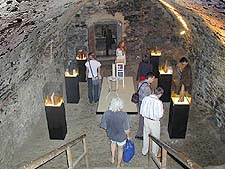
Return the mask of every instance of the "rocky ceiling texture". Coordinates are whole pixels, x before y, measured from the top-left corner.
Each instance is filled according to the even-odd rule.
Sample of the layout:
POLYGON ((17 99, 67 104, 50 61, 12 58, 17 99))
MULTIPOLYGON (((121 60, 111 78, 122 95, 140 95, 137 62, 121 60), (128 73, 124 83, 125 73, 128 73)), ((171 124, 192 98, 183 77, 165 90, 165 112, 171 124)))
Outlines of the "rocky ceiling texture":
MULTIPOLYGON (((68 40, 73 36, 79 39, 79 33, 87 34, 87 21, 90 15, 100 12, 103 1, 95 0, 90 1, 86 0, 41 0, 37 1, 33 0, 0 0, 0 95, 0 166, 9 166, 10 161, 14 149, 21 145, 30 134, 33 128, 40 118, 44 111, 42 90, 44 85, 50 81, 63 81, 63 58, 67 57, 68 53, 68 40), (79 18, 80 11, 85 4, 87 7, 85 12, 86 18, 79 18), (71 35, 71 25, 77 32, 71 35)), ((225 117, 225 75, 225 51, 224 46, 216 32, 213 32, 197 12, 183 5, 183 1, 175 0, 173 4, 185 19, 187 22, 190 30, 184 38, 181 38, 182 46, 181 48, 182 54, 187 54, 191 62, 193 73, 193 102, 192 107, 198 108, 199 113, 203 113, 208 117, 214 117, 221 132, 221 138, 224 139, 225 117)), ((143 37, 139 42, 139 46, 133 48, 134 52, 141 54, 139 50, 140 46, 144 50, 153 48, 156 44, 160 46, 160 42, 154 41, 154 45, 146 45, 148 39, 143 37)), ((106 0, 104 3, 109 3, 106 9, 110 15, 115 14, 114 3, 119 3, 119 0, 111 1, 106 0)), ((166 7, 165 10, 173 19, 174 28, 180 28, 179 23, 174 24, 175 17, 166 7)), ((163 50, 169 55, 173 53, 174 46, 163 50)), ((131 30, 128 26, 126 34, 132 34, 131 30)), ((157 23, 157 19, 160 19, 160 12, 158 15, 153 22, 157 23)), ((173 37, 172 41, 177 41, 177 36, 173 37)), ((156 0, 151 0, 152 3, 160 3, 156 0)), ((83 43, 87 46, 87 37, 83 43)), ((132 2, 132 0, 127 0, 127 5, 132 2)), ((120 12, 125 13, 122 6, 120 12)), ((179 59, 181 52, 176 54, 179 59)), ((127 21, 133 17, 127 17, 127 21)), ((154 32, 148 34, 154 36, 154 32)), ((167 36, 162 35, 168 40, 167 36)), ((155 9, 156 15, 158 11, 155 9)), ((170 24, 169 21, 165 24, 170 24)))

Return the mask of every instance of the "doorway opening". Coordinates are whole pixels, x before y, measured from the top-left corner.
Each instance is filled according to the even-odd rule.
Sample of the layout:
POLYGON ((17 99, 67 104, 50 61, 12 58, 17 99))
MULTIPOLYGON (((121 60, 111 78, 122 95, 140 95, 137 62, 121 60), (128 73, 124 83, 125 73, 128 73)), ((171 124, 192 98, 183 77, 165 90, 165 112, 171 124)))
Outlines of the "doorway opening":
POLYGON ((94 24, 95 39, 95 43, 96 55, 101 56, 107 56, 105 57, 115 56, 115 51, 119 42, 121 38, 121 32, 122 28, 121 26, 121 22, 117 21, 109 21, 105 22, 99 22, 94 24))

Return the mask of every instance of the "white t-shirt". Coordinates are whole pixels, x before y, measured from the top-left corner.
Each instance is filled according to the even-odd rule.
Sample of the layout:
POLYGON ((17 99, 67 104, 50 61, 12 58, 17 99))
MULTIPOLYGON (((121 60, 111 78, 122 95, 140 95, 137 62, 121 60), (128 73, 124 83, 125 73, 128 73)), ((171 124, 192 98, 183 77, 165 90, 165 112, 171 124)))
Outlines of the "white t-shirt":
POLYGON ((126 57, 124 53, 123 55, 122 49, 121 51, 118 47, 116 50, 116 57, 121 58, 125 58, 126 57))
POLYGON ((126 57, 125 53, 123 54, 122 50, 118 48, 116 50, 116 62, 121 62, 121 60, 122 58, 122 62, 124 63, 125 66, 126 64, 126 57))
POLYGON ((99 61, 95 60, 90 60, 90 64, 89 63, 89 61, 86 62, 85 65, 88 69, 88 78, 92 78, 93 76, 94 75, 94 77, 97 77, 98 75, 98 69, 101 65, 101 63, 99 61), (91 67, 92 71, 90 70, 90 66, 91 64, 91 67), (92 76, 92 74, 93 71, 93 74, 92 76))

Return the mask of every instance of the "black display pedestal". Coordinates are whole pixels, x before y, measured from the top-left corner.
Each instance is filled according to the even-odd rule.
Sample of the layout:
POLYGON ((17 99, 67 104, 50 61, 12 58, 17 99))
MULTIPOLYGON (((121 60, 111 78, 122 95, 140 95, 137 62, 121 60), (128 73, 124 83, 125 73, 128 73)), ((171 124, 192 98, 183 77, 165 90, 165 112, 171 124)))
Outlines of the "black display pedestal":
POLYGON ((159 72, 159 57, 161 56, 150 56, 150 63, 151 63, 153 67, 153 71, 155 75, 156 78, 158 78, 160 73, 159 72))
POLYGON ((168 131, 170 138, 185 138, 186 132, 187 124, 189 113, 189 104, 174 104, 173 100, 171 99, 170 105, 169 120, 168 127, 168 131))
POLYGON ((85 63, 88 61, 86 60, 77 60, 79 72, 79 81, 82 82, 86 82, 86 70, 85 63))
POLYGON ((170 102, 171 96, 171 88, 172 78, 172 74, 160 74, 158 80, 158 87, 162 87, 164 90, 164 92, 160 99, 161 101, 166 102, 170 102))
POLYGON ((57 139, 64 140, 65 137, 67 132, 67 128, 65 112, 64 104, 62 103, 60 107, 46 106, 45 107, 47 122, 48 126, 49 134, 50 139, 57 139))
POLYGON ((79 87, 79 78, 77 77, 65 77, 66 94, 67 96, 67 103, 78 103, 80 98, 79 87))

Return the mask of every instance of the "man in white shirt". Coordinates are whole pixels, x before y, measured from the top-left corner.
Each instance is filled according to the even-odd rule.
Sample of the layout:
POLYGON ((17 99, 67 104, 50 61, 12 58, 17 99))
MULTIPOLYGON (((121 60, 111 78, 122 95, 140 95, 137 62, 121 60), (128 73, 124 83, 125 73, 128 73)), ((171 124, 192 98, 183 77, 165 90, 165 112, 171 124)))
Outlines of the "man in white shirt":
POLYGON ((98 79, 98 83, 94 84, 92 79, 98 78, 101 79, 100 71, 101 63, 95 59, 97 58, 93 52, 88 53, 89 59, 85 64, 86 68, 86 79, 88 82, 88 95, 89 101, 91 104, 94 100, 95 103, 98 102, 99 98, 99 81, 98 79))
MULTIPOLYGON (((142 154, 145 155, 148 153, 149 147, 149 139, 148 135, 150 134, 158 139, 160 138, 160 118, 162 118, 163 114, 163 104, 161 100, 158 99, 163 95, 164 90, 160 87, 159 87, 155 89, 154 94, 144 97, 141 104, 140 113, 144 118, 143 140, 142 154)), ((152 152, 156 157, 159 149, 159 146, 155 143, 153 141, 152 146, 152 152)))

